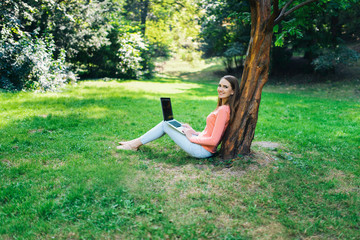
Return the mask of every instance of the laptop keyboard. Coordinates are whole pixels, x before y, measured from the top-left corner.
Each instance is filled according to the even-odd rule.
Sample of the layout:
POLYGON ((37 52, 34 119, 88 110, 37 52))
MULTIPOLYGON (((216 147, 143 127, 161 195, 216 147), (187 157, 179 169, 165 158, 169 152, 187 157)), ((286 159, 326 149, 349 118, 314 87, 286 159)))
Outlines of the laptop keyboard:
POLYGON ((181 127, 181 125, 178 121, 172 120, 167 123, 169 123, 174 126, 177 127, 181 127))

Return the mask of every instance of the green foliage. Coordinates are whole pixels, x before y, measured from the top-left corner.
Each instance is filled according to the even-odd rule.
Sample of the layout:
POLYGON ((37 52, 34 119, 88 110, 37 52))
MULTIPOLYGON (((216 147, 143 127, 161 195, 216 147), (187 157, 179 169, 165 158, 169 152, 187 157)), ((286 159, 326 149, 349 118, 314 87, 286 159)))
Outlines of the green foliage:
POLYGON ((119 43, 120 47, 118 50, 117 56, 119 59, 117 67, 117 70, 123 74, 128 77, 137 78, 141 69, 141 64, 143 60, 142 56, 142 52, 145 52, 147 49, 143 39, 140 34, 125 34, 119 39, 119 43))
POLYGON ((180 1, 170 0, 162 0, 158 1, 150 0, 142 1, 136 0, 126 1, 124 7, 125 11, 124 15, 126 19, 139 26, 151 46, 151 53, 154 58, 160 57, 165 59, 170 57, 172 53, 182 56, 189 61, 193 61, 193 52, 197 51, 197 39, 199 32, 199 25, 197 19, 199 14, 201 14, 196 4, 197 0, 184 0, 180 1))
POLYGON ((198 38, 200 30, 200 26, 198 22, 198 19, 201 14, 200 10, 197 6, 197 0, 188 0, 176 1, 173 0, 169 1, 151 1, 149 16, 146 23, 146 35, 151 45, 153 45, 155 56, 158 57, 168 58, 173 54, 180 56, 183 60, 191 62, 196 59, 196 52, 198 52, 198 38))
POLYGON ((345 46, 339 46, 333 50, 329 49, 313 60, 312 64, 313 64, 315 71, 324 73, 335 70, 335 67, 340 66, 349 65, 353 63, 358 61, 360 58, 360 54, 353 50, 352 50, 345 46))
POLYGON ((26 29, 34 23, 37 12, 37 8, 31 6, 32 2, 28 3, 21 1, 6 1, 0 2, 0 28, 1 32, 0 47, 0 88, 8 90, 19 90, 23 89, 30 90, 38 90, 43 91, 56 89, 66 83, 76 81, 75 76, 69 71, 65 61, 65 55, 64 50, 56 48, 52 35, 42 36, 38 37, 39 28, 30 33, 26 29))
MULTIPOLYGON (((32 88, 47 89, 47 87, 28 84, 29 79, 19 76, 12 87, 8 76, 17 76, 16 74, 30 74, 30 60, 18 61, 17 71, 10 70, 11 61, 22 51, 13 44, 21 39, 21 44, 31 43, 39 54, 34 54, 33 62, 36 56, 44 55, 54 63, 47 65, 49 69, 61 68, 65 72, 64 59, 74 72, 83 77, 97 78, 102 77, 131 78, 151 77, 154 69, 154 61, 155 57, 169 58, 173 53, 188 62, 196 62, 201 50, 204 57, 221 57, 228 71, 237 68, 241 68, 249 40, 250 24, 249 2, 244 0, 240 1, 230 0, 223 1, 173 0, 133 0, 129 1, 117 0, 95 0, 91 1, 53 0, 5 0, 0 2, 0 30, 10 29, 13 41, 10 49, 3 51, 2 68, 6 68, 9 72, 4 74, 2 87, 10 89, 32 88), (46 40, 47 36, 52 36, 52 40, 46 40)), ((275 38, 274 43, 276 47, 286 48, 292 52, 288 55, 302 55, 318 70, 333 69, 326 65, 337 61, 325 61, 326 58, 344 55, 338 48, 343 42, 355 40, 359 34, 357 26, 360 18, 358 1, 353 0, 331 1, 323 0, 299 9, 281 22, 274 30, 275 38)), ((47 75, 39 70, 35 70, 28 78, 35 79, 42 75, 55 82, 61 81, 54 76, 47 75)), ((273 69, 281 69, 281 61, 273 61, 273 69)), ((286 51, 277 51, 278 55, 272 57, 288 59, 287 55, 279 56, 286 51)), ((290 7, 302 1, 293 1, 290 7)), ((284 6, 286 1, 280 1, 280 7, 284 6)))
POLYGON ((232 66, 236 66, 234 67, 239 68, 244 65, 243 64, 244 57, 246 53, 246 49, 243 44, 237 43, 239 42, 235 42, 231 44, 229 44, 230 46, 224 53, 225 60, 224 61, 224 65, 226 66, 226 70, 229 72, 231 72, 232 68, 232 66))
POLYGON ((63 1, 42 0, 38 1, 18 1, 6 1, 1 3, 1 20, 0 29, 7 28, 12 29, 13 33, 19 37, 22 33, 35 39, 45 39, 45 36, 53 35, 52 49, 53 55, 57 57, 65 53, 67 61, 71 64, 72 70, 82 77, 109 77, 128 78, 152 75, 152 58, 147 56, 151 54, 143 35, 139 34, 140 28, 125 19, 122 10, 123 2, 118 0, 90 1, 73 1, 69 0, 63 1))
POLYGON ((286 37, 290 36, 296 39, 300 39, 304 36, 303 35, 301 31, 298 27, 297 25, 300 24, 296 21, 298 20, 294 18, 295 19, 291 19, 288 21, 282 21, 281 24, 281 30, 279 30, 279 25, 274 26, 274 32, 275 40, 274 45, 277 47, 281 47, 284 45, 284 41, 286 37))
POLYGON ((234 1, 230 0, 224 1, 212 0, 214 1, 200 1, 200 6, 205 12, 202 17, 201 21, 202 25, 201 34, 204 43, 202 44, 201 49, 203 51, 206 58, 215 56, 224 58, 224 65, 229 72, 233 67, 237 68, 242 67, 242 59, 244 58, 249 40, 250 27, 249 16, 248 12, 249 8, 247 1, 234 1))
POLYGON ((68 70, 65 64, 65 52, 62 50, 56 60, 53 55, 55 50, 55 46, 52 37, 42 38, 33 38, 23 33, 17 41, 10 29, 4 27, 1 32, 0 47, 0 72, 1 76, 0 81, 0 88, 8 90, 19 90, 23 89, 28 90, 38 90, 42 91, 53 90, 67 83, 76 81, 75 76, 70 72, 68 70))
MULTIPOLYGON (((360 6, 358 0, 326 1, 317 1, 300 8, 293 12, 274 27, 274 47, 279 48, 272 51, 272 59, 271 61, 273 73, 282 73, 288 69, 289 57, 294 55, 299 56, 303 56, 309 63, 309 67, 313 66, 315 70, 324 69, 333 69, 336 60, 327 62, 333 66, 325 66, 324 56, 336 58, 342 54, 337 54, 339 51, 338 46, 342 44, 344 40, 351 41, 355 41, 359 34, 357 26, 360 18, 359 11, 360 6), (328 52, 332 52, 336 55, 330 56, 328 52), (314 62, 317 57, 321 57, 314 62)), ((213 0, 211 1, 200 1, 200 4, 205 13, 202 15, 201 24, 202 24, 201 35, 203 39, 203 43, 201 47, 205 57, 220 56, 225 58, 224 64, 228 72, 232 66, 238 67, 234 60, 228 57, 234 54, 240 59, 245 55, 245 51, 234 51, 233 44, 240 46, 242 49, 246 49, 249 41, 250 27, 250 10, 247 1, 234 1, 230 0, 224 1, 213 0)), ((291 1, 287 9, 288 10, 304 1, 291 1)), ((280 1, 279 8, 283 8, 288 1, 280 1)), ((349 60, 343 63, 350 63, 349 60)))
POLYGON ((149 42, 154 50, 154 55, 155 57, 159 57, 168 58, 171 54, 171 50, 170 50, 172 42, 173 42, 173 36, 165 19, 160 19, 156 21, 147 21, 146 26, 147 31, 146 32, 146 36, 149 41, 149 42))
MULTIPOLYGON (((150 54, 148 50, 146 41, 140 32, 140 28, 125 19, 121 12, 122 6, 121 2, 111 0, 97 1, 84 2, 81 6, 77 2, 68 12, 75 21, 65 26, 67 30, 72 29, 71 34, 68 34, 68 39, 61 42, 67 42, 71 43, 68 47, 71 60, 79 72, 82 77, 97 77, 137 78, 146 73, 152 75, 152 70, 147 67, 152 60, 142 56, 150 54)), ((74 3, 69 3, 69 7, 74 3)), ((59 37, 64 39, 64 36, 59 37)))
POLYGON ((348 65, 357 60, 356 53, 351 50, 346 48, 344 41, 350 42, 356 40, 358 33, 354 27, 360 22, 359 7, 358 1, 346 0, 340 1, 318 1, 299 9, 294 12, 287 18, 274 28, 275 38, 275 46, 287 47, 291 51, 297 55, 301 55, 310 62, 315 71, 327 72, 328 71, 333 71, 338 64, 348 65))
POLYGON ((171 48, 177 55, 180 55, 181 59, 189 62, 193 62, 197 60, 201 54, 199 46, 200 38, 200 18, 203 14, 197 4, 198 0, 186 0, 182 2, 182 7, 175 12, 173 18, 171 22, 171 33, 173 37, 171 48))

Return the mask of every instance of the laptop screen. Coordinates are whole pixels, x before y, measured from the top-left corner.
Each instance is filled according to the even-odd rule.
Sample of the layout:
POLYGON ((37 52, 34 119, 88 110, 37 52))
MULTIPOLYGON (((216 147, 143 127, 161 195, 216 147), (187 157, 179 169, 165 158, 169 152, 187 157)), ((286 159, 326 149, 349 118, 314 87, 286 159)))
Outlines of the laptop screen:
POLYGON ((173 115, 172 111, 171 102, 170 98, 161 98, 161 102, 163 114, 164 120, 165 121, 173 120, 173 115))

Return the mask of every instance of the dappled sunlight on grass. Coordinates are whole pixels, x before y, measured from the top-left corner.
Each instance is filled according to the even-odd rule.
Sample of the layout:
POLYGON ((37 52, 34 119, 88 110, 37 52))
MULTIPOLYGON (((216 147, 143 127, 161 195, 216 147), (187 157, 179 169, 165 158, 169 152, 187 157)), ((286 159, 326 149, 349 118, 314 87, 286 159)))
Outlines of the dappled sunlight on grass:
POLYGON ((182 61, 181 59, 172 59, 171 61, 167 61, 166 64, 161 65, 161 71, 157 74, 160 76, 164 76, 168 78, 180 78, 186 81, 201 82, 215 83, 215 84, 219 81, 222 76, 226 75, 221 59, 215 59, 217 58, 208 61, 206 60, 193 61, 193 62, 182 61))
POLYGON ((128 81, 100 81, 102 80, 94 81, 81 81, 76 88, 77 95, 73 97, 80 99, 91 98, 105 98, 111 95, 114 96, 125 96, 131 98, 146 98, 152 100, 158 100, 160 96, 164 96, 181 94, 181 99, 198 100, 206 100, 217 101, 217 94, 216 87, 212 84, 187 82, 181 81, 177 78, 175 79, 161 78, 157 78, 153 81, 136 80, 128 81))
POLYGON ((354 108, 349 108, 344 115, 348 118, 354 121, 359 122, 360 125, 360 104, 356 104, 352 107, 354 108))
POLYGON ((162 83, 152 82, 134 81, 131 81, 127 82, 121 83, 121 86, 125 88, 127 91, 142 92, 158 93, 163 94, 178 94, 186 92, 188 90, 201 87, 199 84, 191 83, 162 83))
POLYGON ((167 61, 163 66, 163 72, 184 72, 189 73, 198 72, 210 67, 213 67, 219 65, 219 61, 216 61, 208 62, 204 60, 196 60, 192 62, 186 61, 184 61, 180 59, 172 59, 171 61, 167 61))
MULTIPOLYGON (((109 115, 110 111, 108 108, 101 107, 95 106, 88 106, 81 109, 81 112, 91 112, 91 115, 87 117, 92 118, 99 119, 104 118, 109 115)), ((121 112, 124 112, 120 110, 118 110, 121 112)))

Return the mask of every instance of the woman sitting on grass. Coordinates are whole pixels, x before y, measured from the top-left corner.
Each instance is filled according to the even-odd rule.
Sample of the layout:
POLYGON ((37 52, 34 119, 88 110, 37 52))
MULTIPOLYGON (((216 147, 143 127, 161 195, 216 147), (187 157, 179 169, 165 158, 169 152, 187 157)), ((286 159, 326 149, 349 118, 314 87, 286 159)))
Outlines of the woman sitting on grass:
POLYGON ((134 140, 123 142, 119 142, 120 146, 116 149, 129 150, 137 151, 140 146, 157 139, 166 134, 168 134, 171 139, 186 152, 190 155, 196 158, 206 158, 210 157, 215 153, 228 125, 233 119, 236 106, 239 101, 239 87, 238 78, 228 75, 222 78, 219 82, 217 90, 218 92, 218 103, 216 109, 207 116, 205 129, 201 132, 196 132, 189 124, 183 124, 184 129, 183 131, 184 135, 171 127, 163 121, 150 130, 142 136, 134 140))

